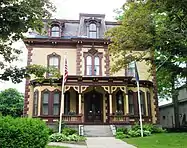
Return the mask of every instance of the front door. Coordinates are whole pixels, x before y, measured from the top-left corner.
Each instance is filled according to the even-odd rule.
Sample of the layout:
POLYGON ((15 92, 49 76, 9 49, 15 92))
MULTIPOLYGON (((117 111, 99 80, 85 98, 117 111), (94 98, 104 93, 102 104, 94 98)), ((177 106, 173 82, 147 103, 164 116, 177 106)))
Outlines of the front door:
POLYGON ((90 123, 101 123, 103 121, 102 118, 102 103, 103 105, 102 100, 103 97, 101 93, 94 91, 92 91, 87 93, 84 96, 84 100, 85 116, 85 122, 90 123))

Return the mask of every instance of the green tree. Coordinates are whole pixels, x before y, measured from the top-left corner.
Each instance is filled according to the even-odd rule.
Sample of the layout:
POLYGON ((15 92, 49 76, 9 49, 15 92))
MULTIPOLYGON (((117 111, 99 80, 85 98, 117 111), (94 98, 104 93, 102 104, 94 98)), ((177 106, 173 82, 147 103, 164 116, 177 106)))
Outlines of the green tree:
POLYGON ((23 94, 22 94, 15 89, 11 88, 5 90, 1 92, 0 93, 0 113, 4 116, 10 115, 11 116, 16 117, 20 117, 22 115, 23 111, 23 107, 24 99, 23 94))
MULTIPOLYGON (((23 78, 31 74, 30 72, 34 70, 32 66, 26 68, 26 67, 21 68, 10 66, 11 65, 9 64, 18 59, 19 55, 22 51, 18 49, 15 49, 11 47, 12 43, 24 38, 23 34, 27 32, 30 29, 34 30, 40 33, 42 33, 43 24, 42 19, 47 19, 51 17, 52 12, 54 12, 55 8, 52 3, 48 0, 1 0, 0 3, 0 15, 1 13, 0 22, 0 70, 1 68, 0 76, 0 80, 2 80, 6 81, 11 80, 15 83, 17 82, 21 82, 23 78), (32 68, 32 70, 29 69, 32 68)), ((35 67, 37 72, 35 73, 40 73, 44 68, 43 66, 40 70, 41 66, 33 66, 35 67)))
POLYGON ((171 0, 159 0, 155 1, 149 0, 145 2, 140 2, 136 3, 131 1, 123 5, 123 9, 124 11, 123 16, 119 17, 121 22, 121 26, 112 29, 108 31, 107 36, 111 37, 112 43, 109 47, 110 51, 116 60, 112 71, 117 71, 122 68, 126 66, 130 59, 126 56, 131 57, 130 60, 145 60, 144 54, 139 54, 129 56, 130 51, 136 51, 141 50, 150 51, 154 54, 154 59, 145 59, 157 66, 157 81, 159 93, 161 97, 166 97, 171 96, 174 103, 175 119, 176 127, 180 126, 179 125, 177 95, 177 90, 176 83, 179 77, 183 77, 187 75, 186 68, 182 68, 181 64, 187 61, 187 53, 186 30, 187 26, 186 25, 187 10, 186 4, 184 0, 172 3, 171 0), (123 56, 119 56, 120 53, 123 56))

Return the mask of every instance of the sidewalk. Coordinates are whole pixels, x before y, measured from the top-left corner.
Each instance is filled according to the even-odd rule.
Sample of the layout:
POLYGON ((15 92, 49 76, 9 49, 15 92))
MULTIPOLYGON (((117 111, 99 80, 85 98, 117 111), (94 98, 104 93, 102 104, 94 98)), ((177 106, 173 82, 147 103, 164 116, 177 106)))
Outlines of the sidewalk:
POLYGON ((135 148, 137 147, 128 144, 122 141, 123 140, 116 139, 113 137, 87 137, 87 142, 86 140, 87 146, 89 148, 135 148))
POLYGON ((64 143, 55 142, 51 142, 47 145, 56 146, 63 146, 71 148, 135 148, 137 147, 128 144, 122 141, 123 140, 116 139, 113 137, 87 137, 87 141, 86 139, 87 146, 85 145, 68 144, 64 143))
POLYGON ((70 144, 63 143, 57 142, 51 142, 47 145, 54 146, 62 146, 72 148, 87 148, 87 146, 86 145, 82 145, 70 144))

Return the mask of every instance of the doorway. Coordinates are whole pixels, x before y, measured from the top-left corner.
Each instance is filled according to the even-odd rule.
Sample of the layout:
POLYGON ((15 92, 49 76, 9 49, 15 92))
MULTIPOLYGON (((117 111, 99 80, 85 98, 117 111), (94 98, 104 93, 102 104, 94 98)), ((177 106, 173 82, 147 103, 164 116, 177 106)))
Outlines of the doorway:
POLYGON ((89 92, 84 95, 84 108, 85 122, 90 123, 102 123, 103 121, 103 95, 100 93, 94 90, 90 92, 89 92))

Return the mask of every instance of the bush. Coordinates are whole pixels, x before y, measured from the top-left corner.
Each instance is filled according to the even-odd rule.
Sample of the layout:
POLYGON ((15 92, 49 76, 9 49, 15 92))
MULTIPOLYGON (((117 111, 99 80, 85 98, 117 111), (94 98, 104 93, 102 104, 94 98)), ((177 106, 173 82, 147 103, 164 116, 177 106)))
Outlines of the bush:
MULTIPOLYGON (((152 133, 162 133, 167 131, 163 129, 162 128, 155 125, 149 124, 143 124, 143 130, 148 131, 150 131, 152 133)), ((140 129, 140 125, 139 124, 135 124, 132 128, 132 130, 138 131, 136 130, 140 129)))
POLYGON ((144 130, 143 132, 143 136, 150 136, 151 134, 151 132, 149 131, 144 130))
POLYGON ((72 141, 79 142, 80 141, 84 141, 87 139, 85 137, 77 135, 78 134, 74 134, 66 136, 67 135, 59 133, 55 133, 49 136, 49 141, 52 142, 57 142, 72 141))
POLYGON ((119 139, 129 138, 131 137, 127 134, 122 133, 124 132, 116 132, 116 138, 119 139))
POLYGON ((38 119, 20 118, 4 117, 0 117, 0 147, 3 148, 44 148, 46 145, 48 141, 49 135, 49 129, 44 122, 38 119))
POLYGON ((134 130, 132 129, 128 131, 128 135, 132 137, 138 137, 142 134, 141 133, 139 129, 138 130, 134 130))
POLYGON ((151 133, 162 133, 167 131, 165 130, 160 127, 154 126, 153 128, 153 132, 151 133))
POLYGON ((62 134, 66 135, 67 136, 79 133, 77 131, 77 130, 70 128, 65 128, 62 130, 62 134))
POLYGON ((128 129, 126 128, 117 128, 117 131, 115 132, 123 132, 123 134, 127 134, 128 133, 128 129))

